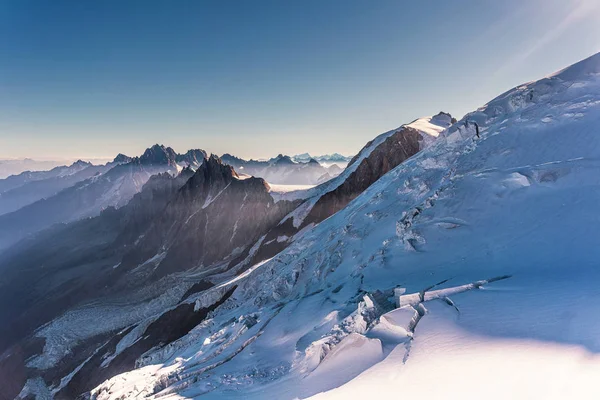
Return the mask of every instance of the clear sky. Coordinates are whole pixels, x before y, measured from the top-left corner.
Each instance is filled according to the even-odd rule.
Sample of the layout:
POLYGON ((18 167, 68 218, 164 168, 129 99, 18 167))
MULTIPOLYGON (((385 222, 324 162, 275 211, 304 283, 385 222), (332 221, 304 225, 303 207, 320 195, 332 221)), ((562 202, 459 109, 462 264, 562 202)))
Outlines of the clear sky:
POLYGON ((0 0, 0 157, 111 157, 120 152, 135 156, 153 143, 165 143, 181 153, 189 148, 201 148, 218 154, 229 152, 244 157, 267 157, 282 153, 354 153, 376 135, 419 117, 443 110, 460 117, 517 84, 536 79, 600 51, 600 0, 410 0, 371 1, 355 0, 251 1, 53 0, 0 0))

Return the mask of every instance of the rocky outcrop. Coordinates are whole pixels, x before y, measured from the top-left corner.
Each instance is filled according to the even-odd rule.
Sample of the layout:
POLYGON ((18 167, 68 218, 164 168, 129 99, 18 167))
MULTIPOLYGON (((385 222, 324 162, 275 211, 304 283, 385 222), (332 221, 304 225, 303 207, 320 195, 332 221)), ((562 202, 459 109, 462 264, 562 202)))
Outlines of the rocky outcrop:
POLYGON ((172 148, 161 145, 156 144, 146 150, 140 158, 139 156, 139 162, 143 165, 165 165, 174 166, 176 163, 177 154, 172 148))
POLYGON ((207 157, 207 153, 203 150, 199 149, 192 149, 183 154, 178 154, 176 157, 176 162, 180 164, 184 164, 188 166, 198 167, 207 157))
MULTIPOLYGON (((406 127, 401 127, 370 153, 367 157, 362 160, 355 170, 349 175, 347 179, 333 190, 321 196, 305 219, 302 226, 312 223, 317 223, 332 215, 343 208, 351 201, 382 176, 419 151, 422 134, 414 128, 406 127)), ((351 161, 350 165, 356 162, 356 158, 351 161)))
POLYGON ((128 156, 121 153, 120 153, 114 158, 113 162, 118 164, 131 162, 133 159, 133 158, 128 156))

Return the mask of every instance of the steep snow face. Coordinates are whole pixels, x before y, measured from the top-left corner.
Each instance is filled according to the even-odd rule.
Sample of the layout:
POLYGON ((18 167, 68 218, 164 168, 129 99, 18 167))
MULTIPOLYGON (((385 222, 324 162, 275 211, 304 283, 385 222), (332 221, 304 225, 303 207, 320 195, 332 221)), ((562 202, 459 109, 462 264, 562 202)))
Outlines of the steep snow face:
MULTIPOLYGON (((483 390, 489 398, 558 398, 599 394, 597 387, 600 320, 594 317, 600 310, 597 261, 600 257, 599 175, 600 137, 600 54, 550 77, 509 91, 439 134, 437 141, 383 177, 341 211, 300 236, 290 247, 234 283, 239 286, 230 299, 187 336, 170 345, 170 351, 148 354, 142 368, 110 379, 91 393, 97 399, 174 397, 179 398, 304 398, 324 392, 316 398, 329 399, 366 397, 374 392, 452 398, 479 398, 483 390), (406 287, 410 302, 391 313, 394 286, 406 287)), ((213 290, 226 290, 227 284, 213 290)))

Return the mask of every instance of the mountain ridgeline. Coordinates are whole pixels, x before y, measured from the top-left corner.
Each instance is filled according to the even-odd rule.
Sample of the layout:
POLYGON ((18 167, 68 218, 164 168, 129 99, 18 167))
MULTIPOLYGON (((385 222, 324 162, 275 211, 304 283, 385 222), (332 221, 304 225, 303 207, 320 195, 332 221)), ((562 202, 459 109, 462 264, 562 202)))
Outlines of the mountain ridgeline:
MULTIPOLYGON (((71 398, 90 390, 104 380, 135 367, 135 361, 151 348, 164 346, 188 333, 187 329, 175 330, 166 326, 187 326, 185 322, 198 317, 197 311, 186 306, 193 298, 229 276, 239 275, 288 246, 302 227, 319 222, 335 213, 385 173, 420 150, 424 133, 404 127, 387 134, 387 139, 368 143, 341 176, 335 163, 330 168, 338 176, 334 178, 314 158, 300 163, 282 155, 268 161, 246 161, 227 155, 222 159, 196 149, 180 155, 169 148, 157 145, 150 148, 140 157, 117 156, 105 172, 83 180, 47 199, 35 202, 15 212, 1 216, 5 243, 15 243, 0 254, 1 288, 0 300, 12 307, 0 309, 0 349, 10 355, 11 365, 20 365, 20 372, 14 374, 24 380, 39 376, 58 398, 71 398), (99 310, 114 304, 144 308, 100 326, 71 332, 58 346, 68 352, 67 356, 53 357, 55 327, 67 316, 99 310), (274 197, 267 179, 250 176, 249 172, 266 175, 280 182, 314 182, 324 178, 325 183, 305 191, 304 195, 290 199, 274 197), (123 329, 147 330, 146 340, 120 353, 114 347, 123 337, 123 329), (309 222, 290 228, 292 214, 316 206, 319 213, 309 214, 309 222), (86 366, 65 382, 61 380, 87 359, 86 366), (112 343, 94 356, 100 341, 112 343), (180 311, 160 317, 172 307, 180 311), (149 326, 141 323, 148 318, 154 322, 149 326), (22 295, 24 286, 28 288, 26 297, 22 295), (167 343, 163 332, 169 332, 167 343)), ((223 293, 204 305, 209 308, 231 294, 223 293)))
POLYGON ((221 157, 223 162, 232 166, 240 173, 261 177, 273 184, 292 185, 316 185, 327 181, 341 173, 342 168, 334 163, 328 166, 321 165, 315 158, 301 159, 293 159, 292 157, 280 154, 278 156, 265 161, 251 160, 245 160, 234 156, 230 154, 225 154, 221 157))
POLYGON ((160 145, 155 145, 145 151, 142 156, 133 158, 120 154, 110 163, 100 166, 95 166, 88 163, 78 162, 69 167, 60 167, 47 172, 26 173, 0 181, 0 228, 0 250, 29 235, 33 234, 58 223, 66 223, 97 215, 104 209, 111 207, 122 207, 139 191, 152 175, 167 172, 174 176, 184 166, 198 167, 207 154, 201 150, 191 150, 182 155, 176 154, 171 148, 160 145))

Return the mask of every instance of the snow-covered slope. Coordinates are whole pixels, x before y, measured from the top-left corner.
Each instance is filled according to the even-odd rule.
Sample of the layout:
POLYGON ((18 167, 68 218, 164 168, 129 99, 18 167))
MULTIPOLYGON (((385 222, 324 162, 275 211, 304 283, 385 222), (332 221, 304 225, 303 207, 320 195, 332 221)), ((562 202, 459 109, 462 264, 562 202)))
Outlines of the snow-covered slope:
POLYGON ((94 399, 186 398, 305 398, 324 392, 319 399, 368 398, 374 393, 425 398, 598 398, 600 391, 595 383, 600 372, 599 310, 600 302, 597 239, 600 235, 600 164, 600 55, 596 55, 551 77, 517 87, 446 129, 434 143, 384 176, 341 211, 306 232, 278 256, 251 269, 249 273, 188 299, 201 309, 235 285, 234 294, 187 335, 164 348, 151 350, 137 362, 138 369, 112 378, 91 392, 94 399), (392 291, 396 285, 408 289, 401 301, 408 305, 394 311, 392 291))

